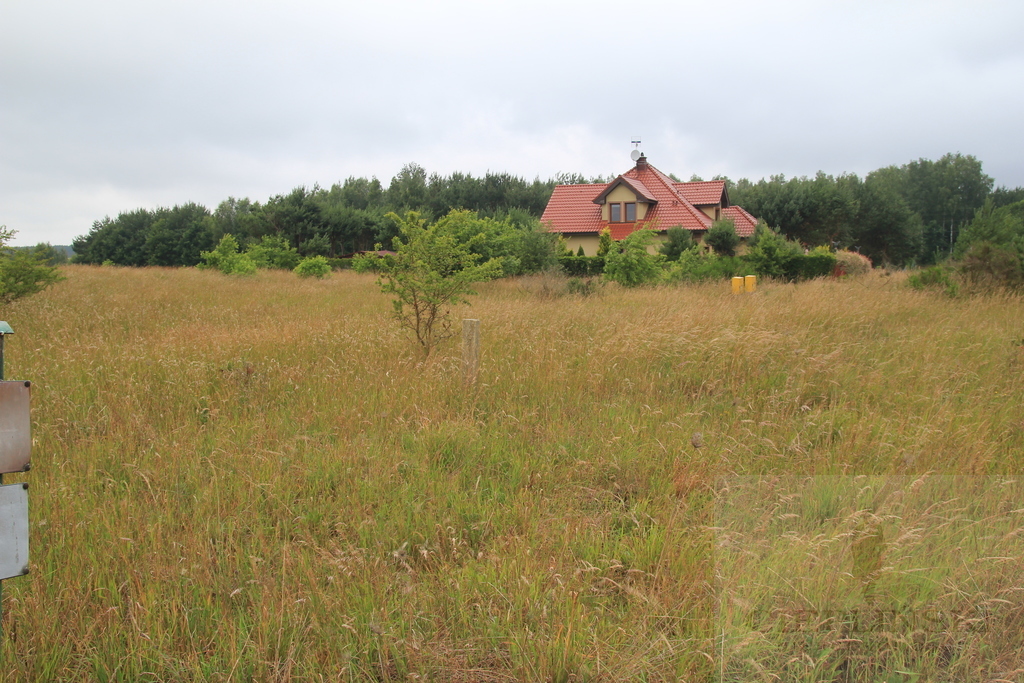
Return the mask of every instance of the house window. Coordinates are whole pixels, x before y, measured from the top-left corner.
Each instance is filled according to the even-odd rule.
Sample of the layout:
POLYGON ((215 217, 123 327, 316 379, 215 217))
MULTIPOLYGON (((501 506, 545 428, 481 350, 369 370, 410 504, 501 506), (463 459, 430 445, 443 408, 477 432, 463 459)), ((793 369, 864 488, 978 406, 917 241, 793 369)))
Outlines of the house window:
POLYGON ((717 206, 715 209, 715 220, 720 220, 721 216, 721 209, 717 206))
POLYGON ((636 203, 609 203, 609 222, 617 223, 620 222, 627 222, 631 223, 636 221, 636 203))

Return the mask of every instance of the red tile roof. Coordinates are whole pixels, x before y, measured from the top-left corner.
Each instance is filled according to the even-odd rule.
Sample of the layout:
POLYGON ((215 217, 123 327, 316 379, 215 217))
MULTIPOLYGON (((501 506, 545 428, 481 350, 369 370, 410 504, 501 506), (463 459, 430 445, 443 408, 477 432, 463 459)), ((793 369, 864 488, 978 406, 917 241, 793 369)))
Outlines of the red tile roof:
MULTIPOLYGON (((725 195, 726 189, 724 180, 718 180, 716 181, 705 181, 678 183, 674 183, 675 188, 690 202, 696 206, 719 204, 725 195)), ((725 205, 729 204, 726 200, 725 205)))
POLYGON ((658 204, 649 209, 644 219, 645 226, 661 230, 676 226, 680 226, 691 230, 700 231, 710 228, 712 220, 697 209, 676 190, 674 181, 654 167, 645 162, 641 167, 640 163, 624 175, 639 180, 651 191, 658 200, 658 204))
POLYGON ((552 231, 566 233, 589 232, 598 232, 608 223, 601 220, 601 207, 591 201, 606 188, 603 184, 589 184, 587 185, 560 185, 556 186, 541 218, 542 223, 551 223, 553 227, 552 231))
POLYGON ((730 206, 722 209, 722 214, 723 218, 729 218, 733 220, 735 226, 736 232, 739 237, 748 237, 754 234, 757 223, 757 219, 739 206, 730 206))
MULTIPOLYGON (((711 205, 727 199, 724 181, 677 183, 650 164, 642 157, 635 167, 607 184, 567 185, 556 186, 541 219, 553 232, 568 233, 598 233, 606 227, 611 227, 613 239, 621 239, 636 230, 646 228, 661 231, 678 226, 694 231, 705 231, 711 227, 712 219, 694 205, 711 205), (635 223, 610 223, 601 219, 601 205, 594 204, 623 181, 649 203, 644 219, 635 223)), ((723 207, 722 216, 734 219, 738 236, 745 237, 753 234, 756 219, 740 207, 723 207)))
POLYGON ((617 241, 623 239, 638 229, 636 223, 609 223, 608 225, 612 239, 617 241))

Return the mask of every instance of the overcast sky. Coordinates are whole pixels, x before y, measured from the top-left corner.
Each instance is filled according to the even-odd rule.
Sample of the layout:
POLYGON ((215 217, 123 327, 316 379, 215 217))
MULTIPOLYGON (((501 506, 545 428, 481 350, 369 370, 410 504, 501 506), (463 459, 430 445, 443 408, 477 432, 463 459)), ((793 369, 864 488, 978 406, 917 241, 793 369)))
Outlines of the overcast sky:
POLYGON ((733 2, 562 0, 469 1, 183 0, 0 0, 0 223, 19 232, 14 244, 67 244, 107 214, 195 201, 212 208, 230 195, 262 201, 300 185, 329 186, 350 176, 377 176, 385 185, 409 161, 439 173, 501 171, 544 180, 560 172, 615 175, 630 168, 631 137, 639 136, 652 165, 680 176, 725 174, 733 178, 856 172, 957 151, 978 157, 998 185, 1024 186, 1021 128, 1024 116, 1024 2, 901 2, 897 0, 733 2))

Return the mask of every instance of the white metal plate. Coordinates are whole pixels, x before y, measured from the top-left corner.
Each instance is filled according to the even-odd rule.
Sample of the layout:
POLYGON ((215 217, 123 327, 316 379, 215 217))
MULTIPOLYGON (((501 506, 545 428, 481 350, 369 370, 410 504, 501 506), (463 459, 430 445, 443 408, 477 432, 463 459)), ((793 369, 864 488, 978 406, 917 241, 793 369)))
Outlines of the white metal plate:
POLYGON ((0 473, 8 473, 25 471, 29 468, 31 448, 30 391, 29 382, 21 381, 0 381, 0 473))
POLYGON ((0 485, 0 580, 21 576, 28 573, 29 556, 28 492, 25 484, 0 485))

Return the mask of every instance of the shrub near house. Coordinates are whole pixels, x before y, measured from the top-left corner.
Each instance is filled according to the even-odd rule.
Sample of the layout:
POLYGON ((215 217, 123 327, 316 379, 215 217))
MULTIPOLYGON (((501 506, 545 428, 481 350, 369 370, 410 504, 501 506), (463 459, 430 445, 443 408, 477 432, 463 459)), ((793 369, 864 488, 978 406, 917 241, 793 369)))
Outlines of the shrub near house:
POLYGON ((845 250, 842 250, 835 253, 835 274, 840 276, 845 275, 861 275, 872 271, 872 264, 869 258, 859 253, 845 250))

